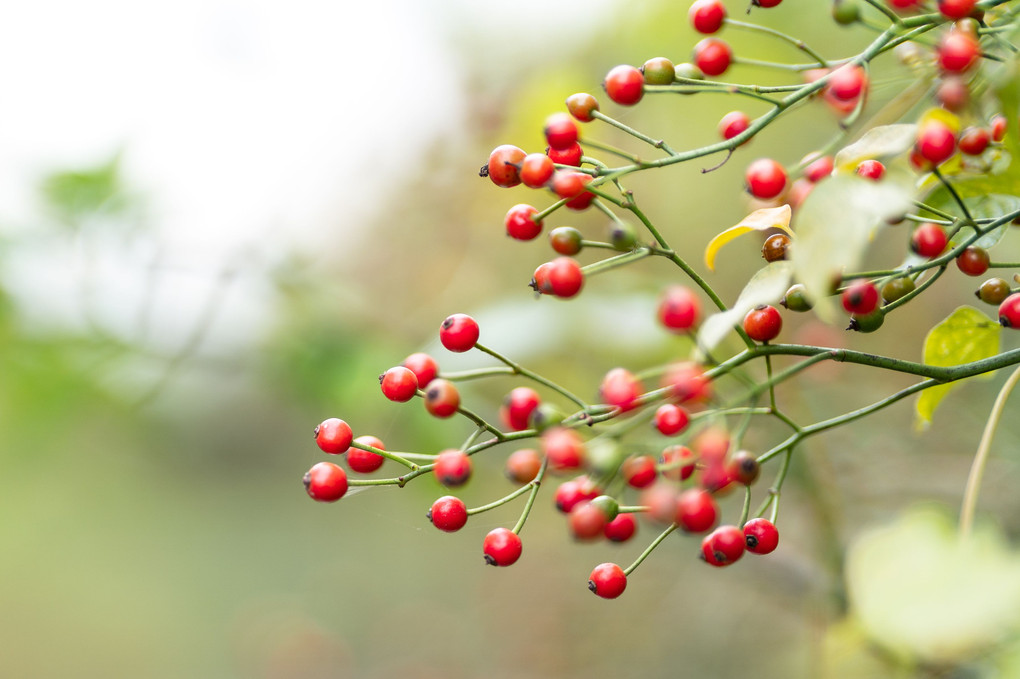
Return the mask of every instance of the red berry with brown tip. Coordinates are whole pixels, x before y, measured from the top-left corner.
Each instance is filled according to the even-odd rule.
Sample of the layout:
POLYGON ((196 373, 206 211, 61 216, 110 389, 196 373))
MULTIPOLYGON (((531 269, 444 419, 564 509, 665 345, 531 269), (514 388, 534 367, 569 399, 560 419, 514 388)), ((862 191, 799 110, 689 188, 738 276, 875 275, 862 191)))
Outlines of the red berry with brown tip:
POLYGON ((483 170, 493 183, 500 187, 509 188, 520 184, 519 167, 526 154, 521 148, 511 145, 503 145, 496 147, 491 153, 487 165, 483 170))
POLYGON ((352 430, 346 422, 338 418, 327 418, 314 429, 315 442, 322 451, 331 454, 343 454, 350 445, 353 438, 352 430))
POLYGON ((338 500, 346 493, 348 486, 346 474, 342 468, 330 462, 318 462, 302 477, 307 493, 312 499, 322 502, 334 502, 338 500))
POLYGON ((447 487, 458 487, 463 485, 470 479, 472 471, 471 459, 463 451, 451 449, 441 452, 434 461, 433 474, 439 483, 447 487))
POLYGON ((465 314, 453 314, 444 320, 440 328, 439 338, 444 347, 453 352, 462 353, 468 351, 474 347, 479 337, 480 331, 478 324, 473 318, 465 314))
POLYGON ((779 312, 775 307, 768 305, 761 305, 748 312, 744 319, 743 326, 746 333, 751 339, 761 342, 767 342, 776 338, 782 330, 782 318, 779 312))
POLYGON ((499 527, 489 532, 483 542, 483 552, 485 560, 488 565, 504 567, 512 565, 520 558, 522 551, 522 543, 520 537, 507 528, 499 527))
POLYGON ((1011 328, 1020 328, 1020 293, 1013 293, 1006 298, 1000 305, 998 311, 998 316, 1000 324, 1004 327, 1011 328))
POLYGON ((779 537, 777 527, 770 521, 763 518, 755 518, 744 524, 743 531, 747 551, 756 554, 768 554, 775 550, 778 544, 779 537))
POLYGON ((622 568, 615 563, 604 563, 595 567, 589 576, 588 587, 593 593, 602 598, 609 599, 614 599, 620 596, 625 590, 627 583, 627 577, 622 568))
POLYGON ((415 396, 418 388, 418 381, 414 372, 404 366, 398 366, 389 369, 379 377, 382 392, 387 399, 397 402, 406 402, 415 396))
POLYGON ((610 99, 620 105, 629 106, 637 104, 643 96, 644 90, 644 74, 638 69, 629 65, 618 65, 610 70, 606 75, 603 86, 610 99))
POLYGON ((442 418, 450 417, 456 412, 460 404, 459 392, 452 383, 444 379, 436 378, 426 387, 424 401, 426 410, 434 416, 442 418))
POLYGON ((760 473, 760 466, 756 458, 747 451, 738 451, 727 464, 727 469, 732 479, 736 482, 746 486, 752 485, 757 479, 760 473))
POLYGON ((702 555, 708 564, 719 567, 728 566, 741 558, 746 548, 745 536, 742 530, 736 526, 730 525, 725 525, 717 528, 702 540, 702 555))
POLYGON ((869 280, 859 280, 852 283, 845 288, 841 296, 841 302, 844 309, 850 314, 867 315, 878 309, 881 299, 880 290, 869 280))
POLYGON ((466 506, 462 500, 453 496, 443 496, 435 501, 427 513, 427 518, 437 528, 445 532, 455 532, 466 524, 468 517, 466 506))

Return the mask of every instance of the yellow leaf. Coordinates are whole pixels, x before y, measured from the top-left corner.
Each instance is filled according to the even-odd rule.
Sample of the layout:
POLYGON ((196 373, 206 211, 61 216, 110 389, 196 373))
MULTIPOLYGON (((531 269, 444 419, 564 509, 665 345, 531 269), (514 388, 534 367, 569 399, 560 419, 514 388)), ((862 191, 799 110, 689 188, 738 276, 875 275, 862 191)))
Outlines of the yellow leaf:
POLYGON ((715 236, 705 249, 705 262, 709 269, 714 270, 714 263, 716 255, 722 246, 740 236, 751 231, 762 231, 772 228, 777 228, 792 236, 789 227, 792 212, 789 204, 774 208, 767 208, 756 210, 742 220, 738 224, 727 229, 715 236))

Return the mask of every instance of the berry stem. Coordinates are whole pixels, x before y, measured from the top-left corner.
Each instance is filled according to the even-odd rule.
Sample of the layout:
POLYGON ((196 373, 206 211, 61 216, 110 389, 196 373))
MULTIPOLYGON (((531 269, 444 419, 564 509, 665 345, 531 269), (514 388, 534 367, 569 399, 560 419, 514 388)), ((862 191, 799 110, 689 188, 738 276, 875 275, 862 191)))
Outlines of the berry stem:
POLYGON ((883 3, 882 0, 864 0, 867 4, 878 10, 888 18, 894 24, 900 24, 900 17, 883 3))
POLYGON ((367 444, 355 440, 351 442, 351 447, 374 453, 398 463, 413 471, 417 470, 419 466, 398 454, 383 450, 367 444))
POLYGON ((535 483, 534 480, 499 499, 489 503, 466 511, 467 515, 470 516, 482 513, 498 507, 508 503, 520 496, 530 491, 535 483))
POLYGON ((751 491, 750 486, 745 486, 745 490, 741 513, 741 515, 737 525, 742 528, 747 521, 750 513, 751 497, 751 491))
POLYGON ((788 43, 806 54, 811 58, 816 60, 821 67, 828 68, 829 64, 824 58, 804 42, 791 36, 774 29, 765 26, 734 20, 727 17, 725 25, 770 35, 788 43))
POLYGON ((641 554, 637 558, 634 562, 623 571, 625 575, 629 576, 662 541, 678 528, 677 524, 673 523, 657 536, 641 554))
POLYGON ((590 407, 584 401, 559 385, 527 369, 510 359, 480 343, 476 343, 475 348, 493 357, 502 362, 512 369, 512 374, 517 374, 532 380, 545 386, 555 391, 576 404, 583 410, 587 410, 590 407))
POLYGON ((529 483, 530 488, 530 492, 524 508, 520 517, 513 529, 512 532, 519 535, 531 511, 535 501, 543 478, 547 468, 548 459, 546 456, 543 461, 539 471, 534 480, 529 483))
POLYGON ((977 226, 965 203, 959 194, 953 186, 942 174, 937 167, 933 167, 932 172, 946 188, 960 208, 967 222, 972 225, 977 226))
POLYGON ((586 277, 594 275, 617 268, 621 267, 649 256, 653 254, 651 250, 644 247, 640 247, 625 253, 589 264, 581 268, 586 277))
POLYGON ((591 113, 593 118, 600 120, 658 149, 662 150, 670 156, 678 155, 662 140, 656 140, 606 115, 600 111, 596 110, 591 113))
POLYGON ((516 372, 510 367, 491 367, 487 368, 482 368, 450 373, 441 373, 439 376, 451 382, 462 381, 483 378, 498 375, 512 375, 516 372))

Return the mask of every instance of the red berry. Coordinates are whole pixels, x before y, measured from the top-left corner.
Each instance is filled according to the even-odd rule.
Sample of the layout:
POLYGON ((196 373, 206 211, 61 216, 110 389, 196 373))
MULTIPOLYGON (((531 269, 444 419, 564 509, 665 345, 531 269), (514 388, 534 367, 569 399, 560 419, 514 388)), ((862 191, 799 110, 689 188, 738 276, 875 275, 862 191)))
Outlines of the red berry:
POLYGON ((992 140, 996 142, 1001 142, 1004 138, 1007 128, 1007 121, 1004 115, 1000 114, 995 114, 990 121, 990 127, 992 140))
POLYGON ((575 122, 568 113, 558 112, 550 115, 545 121, 544 132, 549 147, 558 150, 565 150, 574 145, 578 140, 578 129, 575 122))
POLYGON ((520 449, 515 451, 507 458, 504 470, 505 475, 512 481, 522 484, 528 483, 535 479, 541 469, 542 459, 538 452, 533 449, 520 449))
POLYGON ((747 130, 750 126, 751 121, 748 115, 740 111, 733 111, 723 116, 718 125, 718 130, 720 135, 723 139, 728 140, 733 138, 747 130))
MULTIPOLYGON (((385 460, 384 456, 352 446, 346 452, 346 457, 347 463, 351 470, 360 473, 370 473, 380 468, 385 460)), ((354 442, 376 448, 382 450, 386 450, 382 441, 374 436, 366 435, 357 437, 354 442)))
POLYGON ((322 451, 331 454, 341 454, 345 452, 353 439, 353 434, 349 425, 343 420, 336 418, 330 418, 325 420, 315 428, 314 433, 316 443, 322 451))
POLYGON ((764 158, 753 161, 747 168, 745 174, 745 182, 748 190, 752 196, 761 199, 770 199, 780 195, 786 186, 787 180, 786 173, 782 165, 772 159, 764 158))
POLYGON ((415 373, 418 383, 418 387, 422 389, 438 375, 438 366, 435 360, 428 354, 419 352, 412 354, 405 359, 402 365, 415 373))
POLYGON ((999 322, 1003 326, 1009 328, 1020 328, 1020 293, 1013 293, 1006 298, 1000 305, 998 311, 999 322))
POLYGON ((516 186, 521 183, 518 167, 526 155, 522 149, 512 145, 501 145, 492 151, 488 161, 487 168, 483 168, 492 182, 498 186, 506 188, 516 186))
POLYGON ((867 77, 863 69, 855 64, 846 64, 833 71, 827 86, 827 91, 837 98, 845 101, 857 99, 867 88, 867 77))
POLYGON ((663 326, 673 331, 682 332, 689 330, 698 323, 700 315, 700 302, 696 294, 687 287, 677 285, 667 288, 660 300, 657 312, 658 319, 663 326))
POLYGON ((725 7, 720 0, 696 0, 689 9, 688 18, 693 28, 701 34, 712 34, 720 30, 727 15, 725 7))
POLYGON ((732 52, 730 46, 725 42, 716 38, 705 38, 696 44, 693 51, 693 60, 695 64, 706 76, 717 76, 723 74, 728 68, 732 60, 732 52))
POLYGON ((937 120, 931 120, 923 125, 919 130, 916 145, 920 155, 934 165, 938 165, 952 156, 956 148, 956 135, 947 125, 937 120))
POLYGON ((599 109, 599 103, 593 95, 586 93, 576 93, 566 98, 566 105, 569 112, 574 118, 582 122, 589 122, 594 119, 592 114, 599 109))
POLYGON ((752 5, 763 8, 771 8, 779 5, 782 0, 752 0, 752 5))
POLYGON ((451 449, 441 452, 434 461, 433 474, 439 483, 447 487, 458 487, 464 485, 470 478, 472 471, 472 465, 470 457, 460 450, 451 449))
POLYGON ((858 280, 847 286, 842 293, 841 300, 843 308, 850 314, 863 315, 868 315, 877 309, 880 303, 881 297, 879 290, 870 280, 858 280))
POLYGON ((972 246, 965 249, 956 259, 957 266, 965 274, 971 276, 981 276, 989 269, 990 259, 988 252, 984 249, 976 246, 972 246))
POLYGON ((539 394, 529 387, 516 387, 504 398, 501 411, 505 421, 510 428, 516 431, 521 431, 529 428, 529 419, 532 413, 542 401, 539 394))
POLYGON ((930 259, 937 257, 942 254, 948 242, 946 234, 942 227, 930 222, 919 225, 912 235, 911 240, 911 249, 920 256, 930 259))
POLYGON ((637 522, 633 515, 629 513, 622 513, 617 515, 614 519, 607 523, 604 529, 604 534, 606 538, 613 542, 626 542, 636 533, 637 527, 637 522))
POLYGON ((603 86, 609 98, 618 104, 628 106, 637 104, 643 96, 644 90, 644 76, 640 70, 630 65, 618 65, 610 70, 606 75, 603 86))
POLYGON ((576 469, 582 466, 585 456, 585 447, 583 439, 575 430, 562 427, 553 427, 544 431, 541 437, 541 444, 545 455, 548 459, 549 466, 554 471, 563 471, 576 469))
POLYGON ((406 402, 415 396, 418 388, 418 381, 414 372, 404 366, 397 366, 389 369, 379 377, 382 392, 389 400, 397 402, 406 402))
POLYGON ((443 496, 435 501, 427 513, 427 517, 436 528, 446 532, 455 532, 466 524, 468 517, 466 506, 462 500, 453 496, 443 496))
POLYGON ((744 552, 746 546, 744 532, 739 528, 732 525, 725 525, 717 528, 702 540, 702 555, 709 564, 719 567, 727 566, 740 559, 744 552))
POLYGON ((716 462, 722 463, 728 454, 731 442, 729 433, 726 429, 717 426, 706 429, 699 433, 693 441, 692 446, 697 453, 699 459, 706 464, 716 462))
POLYGON ((961 152, 968 155, 981 155, 986 149, 991 141, 991 135, 990 131, 984 128, 974 127, 969 127, 962 132, 959 139, 958 146, 961 152))
POLYGON ((657 475, 655 460, 646 454, 627 458, 621 466, 620 472, 627 484, 634 488, 644 488, 654 483, 657 475))
POLYGON ((711 396, 711 385, 701 366, 693 362, 678 362, 668 366, 659 383, 663 388, 670 387, 673 393, 673 397, 682 403, 689 401, 705 401, 711 396))
POLYGON ((554 495, 555 506, 560 512, 569 513, 579 503, 592 500, 600 495, 600 489, 584 475, 561 483, 557 488, 554 495))
POLYGON ((488 565, 505 567, 514 564, 522 554, 522 542, 518 535, 508 529, 501 527, 488 532, 483 543, 483 551, 485 560, 488 565))
POLYGON ((468 351, 474 347, 478 339, 480 331, 477 322, 470 316, 463 314, 453 314, 445 319, 441 325, 439 334, 440 340, 444 347, 451 351, 460 353, 468 351))
POLYGON ((551 188, 556 195, 561 199, 570 199, 578 197, 585 191, 585 187, 591 180, 591 176, 584 173, 566 170, 559 170, 554 173, 551 182, 551 188))
POLYGON ((760 466, 755 457, 746 451, 738 451, 727 464, 727 469, 732 479, 736 482, 746 486, 752 485, 757 479, 760 473, 760 466))
POLYGON ((613 563, 602 563, 595 567, 589 576, 588 587, 594 594, 605 599, 614 599, 620 596, 625 590, 627 583, 627 577, 621 567, 613 563))
POLYGON ((804 172, 804 177, 814 184, 831 175, 834 168, 834 161, 832 156, 824 155, 816 158, 806 165, 804 172))
POLYGON ((568 209, 576 211, 583 211, 587 209, 595 199, 595 194, 588 191, 584 191, 579 195, 569 200, 564 204, 568 209))
POLYGON ((506 214, 504 222, 507 235, 517 240, 526 241, 532 240, 540 234, 543 227, 542 220, 534 220, 533 216, 538 214, 538 210, 532 206, 525 204, 519 204, 512 207, 506 214))
POLYGON ((657 409, 654 416, 654 424, 660 433, 666 436, 672 436, 680 433, 686 429, 689 423, 690 419, 688 412, 682 407, 672 404, 664 404, 657 409))
POLYGON ((768 554, 776 549, 779 537, 777 527, 770 521, 763 518, 755 518, 744 524, 743 531, 747 551, 756 554, 768 554))
POLYGON ((452 383, 444 379, 436 378, 425 388, 425 409, 434 416, 444 418, 452 416, 457 410, 460 404, 459 392, 452 383))
POLYGON ((964 31, 949 31, 942 39, 937 47, 937 57, 940 68, 944 71, 952 73, 962 73, 973 67, 979 59, 980 51, 979 43, 975 37, 964 31))
POLYGON ((604 511, 592 502, 580 502, 571 509, 568 518, 568 523, 572 536, 578 540, 592 540, 602 536, 608 519, 604 511))
POLYGON ((641 383, 631 372, 623 368, 614 368, 605 375, 599 387, 599 395, 602 403, 617 407, 624 412, 634 409, 636 400, 641 394, 641 383))
POLYGON ((680 494, 676 501, 675 522, 685 531, 691 533, 700 533, 708 531, 716 522, 718 514, 716 502, 710 493, 703 489, 691 488, 680 494))
POLYGON ((543 153, 530 153, 521 162, 519 174, 523 184, 531 188, 539 188, 545 185, 551 178, 555 170, 554 161, 547 155, 543 153))
POLYGON ((548 148, 546 152, 547 156, 554 164, 567 165, 576 167, 580 165, 583 154, 583 150, 580 144, 575 144, 564 150, 559 150, 548 148))
POLYGON ((768 305, 761 305, 748 312, 744 319, 743 326, 746 333, 753 340, 761 342, 768 342, 777 337, 782 328, 782 318, 779 312, 775 307, 768 305))
POLYGON ((552 294, 552 289, 549 277, 550 272, 552 268, 552 262, 547 262, 537 266, 529 286, 539 294, 552 294))
POLYGON ((957 20, 965 18, 971 15, 975 8, 977 0, 938 0, 938 10, 946 17, 953 20, 957 20))
POLYGON ((937 89, 935 95, 937 101, 944 108, 955 113, 962 112, 969 102, 970 98, 970 92, 968 83, 964 78, 957 76, 946 76, 942 80, 937 89))
POLYGON ((340 499, 347 491, 348 485, 346 474, 342 468, 330 462, 318 462, 304 476, 303 480, 307 493, 312 499, 322 502, 334 502, 340 499))
POLYGON ((889 5, 896 9, 911 9, 916 7, 920 5, 921 0, 888 0, 889 5))
POLYGON ((553 250, 562 255, 574 255, 580 252, 583 246, 583 236, 580 231, 572 227, 566 226, 562 226, 554 229, 549 233, 550 244, 553 250))
POLYGON ((703 456, 704 466, 701 472, 699 482, 700 486, 712 494, 725 494, 736 479, 734 477, 730 468, 722 459, 716 460, 705 460, 703 456))
POLYGON ((660 462, 662 466, 662 474, 665 478, 678 481, 689 479, 695 470, 695 455, 688 447, 677 445, 668 447, 664 449, 660 458, 660 462), (690 464, 680 464, 688 460, 690 464))
POLYGON ((884 175, 885 171, 885 167, 880 161, 874 160, 863 160, 855 169, 856 174, 864 178, 879 181, 884 175))
POLYGON ((584 285, 584 275, 578 263, 570 257, 559 257, 551 262, 547 275, 549 293, 561 298, 571 298, 577 295, 584 285))

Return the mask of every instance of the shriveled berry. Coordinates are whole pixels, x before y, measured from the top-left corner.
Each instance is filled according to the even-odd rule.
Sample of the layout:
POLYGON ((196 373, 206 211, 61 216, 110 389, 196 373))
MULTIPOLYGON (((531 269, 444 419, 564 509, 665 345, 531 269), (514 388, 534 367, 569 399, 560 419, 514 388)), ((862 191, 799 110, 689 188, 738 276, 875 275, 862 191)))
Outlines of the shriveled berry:
POLYGON ((312 499, 322 502, 334 502, 340 499, 347 492, 348 484, 346 474, 342 468, 330 462, 318 462, 304 476, 303 481, 307 493, 312 499))
POLYGON ((747 551, 756 554, 769 554, 777 548, 779 536, 777 528, 770 520, 762 518, 755 518, 744 524, 743 531, 747 551))
POLYGON ((455 532, 466 524, 468 517, 466 506, 462 500, 453 496, 443 496, 435 501, 427 513, 427 518, 437 528, 446 532, 455 532))
POLYGON ((451 449, 441 452, 434 461, 433 474, 439 483, 447 487, 458 487, 463 485, 470 479, 472 471, 472 465, 470 457, 460 450, 451 449))
POLYGON ((627 583, 626 575, 621 567, 613 563, 604 563, 595 567, 589 577, 588 588, 599 597, 606 599, 614 599, 620 596, 625 590, 627 583))
POLYGON ((322 451, 331 454, 344 454, 353 439, 353 434, 349 425, 344 421, 338 418, 327 418, 314 429, 315 442, 322 451))
POLYGON ((441 325, 439 335, 440 340, 444 347, 451 351, 460 353, 468 351, 474 347, 479 337, 480 331, 478 324, 473 318, 465 314, 453 314, 445 319, 441 325))
POLYGON ((499 527, 489 532, 483 542, 483 552, 485 560, 488 565, 504 567, 512 565, 520 558, 522 551, 522 542, 519 536, 507 528, 499 527))

